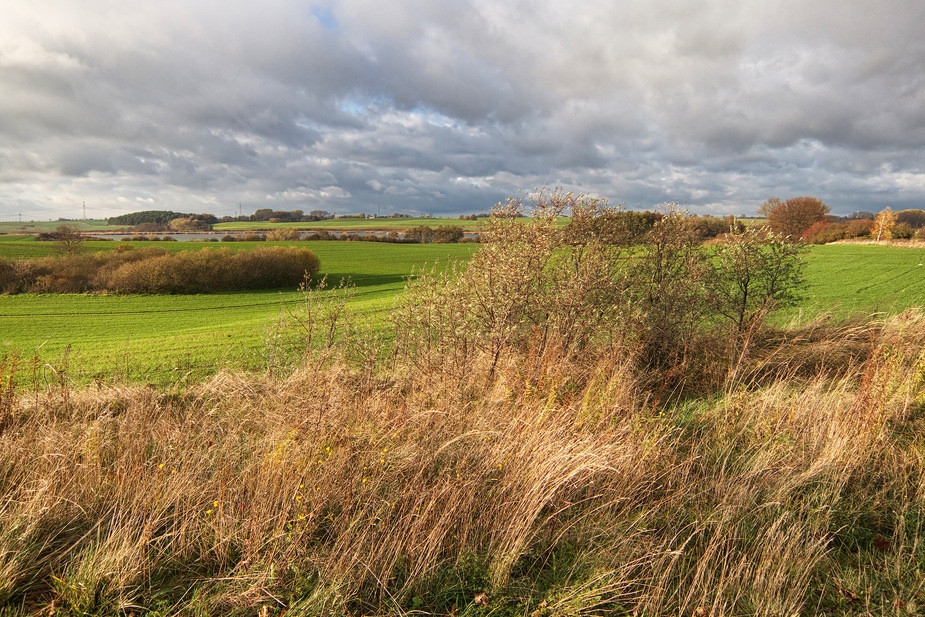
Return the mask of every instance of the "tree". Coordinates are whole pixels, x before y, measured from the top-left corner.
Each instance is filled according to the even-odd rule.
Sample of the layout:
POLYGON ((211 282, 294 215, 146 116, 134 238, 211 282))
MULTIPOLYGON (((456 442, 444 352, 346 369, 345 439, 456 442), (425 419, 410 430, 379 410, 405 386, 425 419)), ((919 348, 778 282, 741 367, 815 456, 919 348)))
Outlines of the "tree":
POLYGON ((905 223, 914 229, 919 229, 925 226, 925 211, 918 209, 908 209, 896 213, 898 223, 905 223))
POLYGON ((455 243, 464 238, 464 233, 462 227, 455 225, 440 225, 434 231, 434 237, 433 241, 436 243, 455 243))
POLYGON ((827 218, 830 208, 820 200, 813 197, 795 197, 779 203, 773 207, 768 214, 768 220, 772 231, 786 238, 797 240, 816 222, 827 218))
POLYGON ((55 243, 55 248, 57 252, 63 255, 69 255, 78 253, 81 251, 84 240, 77 227, 72 225, 63 224, 58 226, 56 230, 48 235, 55 243))
POLYGON ((776 197, 772 197, 765 201, 762 205, 758 207, 758 213, 765 218, 769 218, 770 214, 775 208, 781 204, 781 200, 776 197))
POLYGON ((884 240, 888 240, 892 238, 892 230, 897 222, 897 214, 892 212, 888 206, 876 216, 873 224, 872 233, 877 241, 884 240))
POLYGON ((802 274, 804 265, 802 254, 807 250, 804 244, 789 242, 777 235, 762 235, 753 229, 748 229, 741 233, 732 235, 729 241, 716 249, 706 284, 708 303, 716 312, 730 321, 739 337, 746 337, 772 309, 794 306, 800 298, 799 292, 804 282, 802 274))

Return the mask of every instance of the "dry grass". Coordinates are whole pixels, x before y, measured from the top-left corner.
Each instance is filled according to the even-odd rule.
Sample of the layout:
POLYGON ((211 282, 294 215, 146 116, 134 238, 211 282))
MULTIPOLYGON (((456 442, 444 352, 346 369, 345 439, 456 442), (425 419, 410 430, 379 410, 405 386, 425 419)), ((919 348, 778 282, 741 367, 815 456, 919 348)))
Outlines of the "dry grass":
POLYGON ((0 393, 0 614, 317 614, 704 615, 912 614, 924 605, 925 467, 923 400, 925 317, 909 313, 882 324, 818 325, 757 348, 719 395, 664 405, 632 370, 631 354, 613 349, 594 358, 571 358, 546 345, 543 352, 473 361, 468 374, 358 371, 338 362, 309 362, 286 375, 219 374, 207 382, 166 392, 143 387, 99 385, 83 389, 0 393))

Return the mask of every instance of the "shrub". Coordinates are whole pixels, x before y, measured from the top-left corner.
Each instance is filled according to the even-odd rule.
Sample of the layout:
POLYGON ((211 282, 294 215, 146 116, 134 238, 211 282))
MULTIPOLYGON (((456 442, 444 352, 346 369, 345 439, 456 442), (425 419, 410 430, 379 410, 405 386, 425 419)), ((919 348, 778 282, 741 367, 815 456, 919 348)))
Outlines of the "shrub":
POLYGON ((604 200, 544 189, 528 198, 515 197, 494 209, 482 237, 482 247, 465 267, 422 275, 410 284, 395 318, 397 352, 423 371, 446 370, 466 372, 483 365, 490 376, 504 357, 526 354, 546 358, 550 354, 595 356, 612 347, 632 349, 632 362, 643 371, 655 370, 666 382, 698 368, 692 358, 703 351, 700 341, 725 324, 710 309, 732 322, 736 339, 745 344, 771 309, 791 304, 801 282, 801 247, 751 231, 731 235, 711 256, 700 245, 689 219, 672 205, 659 215, 638 246, 622 245, 627 237, 624 217, 604 200), (564 228, 555 221, 566 212, 572 217, 564 228), (528 204, 532 211, 528 219, 522 218, 528 204))
POLYGON ((891 235, 893 239, 910 239, 914 237, 916 232, 909 224, 901 222, 894 224, 891 230, 891 235))
POLYGON ((135 250, 130 248, 92 255, 76 255, 9 262, 0 262, 0 289, 7 293, 28 291, 42 293, 75 293, 91 291, 116 291, 124 293, 204 293, 216 291, 271 288, 299 285, 305 278, 315 276, 320 266, 317 256, 309 250, 289 247, 263 247, 250 251, 233 252, 229 249, 184 251, 172 254, 158 248, 135 250))
POLYGON ((873 219, 852 219, 847 221, 836 223, 829 223, 826 221, 820 221, 815 224, 805 233, 803 237, 806 242, 813 244, 823 244, 840 240, 863 237, 869 237, 873 223, 873 219))
POLYGON ((282 227, 271 230, 267 235, 265 240, 270 241, 294 241, 299 239, 299 233, 296 229, 287 227, 282 227))
POLYGON ((801 254, 807 249, 804 244, 787 242, 781 236, 762 234, 750 228, 743 233, 730 236, 727 242, 715 248, 707 283, 707 297, 710 308, 727 319, 733 326, 737 336, 741 339, 747 339, 748 333, 755 330, 767 313, 774 309, 794 306, 800 297, 799 292, 803 285, 801 254))
POLYGON ((544 190, 527 199, 518 196, 495 208, 482 235, 482 246, 463 271, 435 272, 417 278, 402 297, 395 321, 397 344, 403 355, 426 369, 469 371, 475 357, 485 358, 491 374, 505 352, 525 350, 530 343, 543 353, 547 346, 558 346, 570 352, 581 349, 618 322, 620 285, 614 270, 619 249, 607 240, 607 227, 598 223, 614 210, 601 199, 544 190), (572 215, 572 224, 564 230, 558 227, 555 220, 568 210, 572 215), (524 221, 525 200, 533 207, 530 217, 524 221))

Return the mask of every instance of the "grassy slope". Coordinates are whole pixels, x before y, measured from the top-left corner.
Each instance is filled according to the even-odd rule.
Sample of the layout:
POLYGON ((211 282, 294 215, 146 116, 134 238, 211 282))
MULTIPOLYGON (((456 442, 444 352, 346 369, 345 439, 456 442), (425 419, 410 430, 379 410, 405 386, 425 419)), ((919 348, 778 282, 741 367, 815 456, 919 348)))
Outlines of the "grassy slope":
POLYGON ((792 376, 746 364, 743 374, 764 375, 697 401, 653 407, 653 396, 625 365, 633 349, 607 349, 596 359, 513 355, 491 374, 474 354, 464 375, 411 364, 387 374, 309 357, 299 370, 281 375, 220 373, 210 380, 159 391, 128 385, 50 388, 0 398, 0 609, 1 615, 287 615, 456 615, 460 617, 702 616, 713 615, 917 615, 925 598, 925 457, 922 368, 925 321, 921 316, 839 333, 834 327, 809 344, 802 337, 790 350, 792 376), (800 378, 799 360, 809 364, 856 350, 864 364, 830 363, 828 375, 800 378))

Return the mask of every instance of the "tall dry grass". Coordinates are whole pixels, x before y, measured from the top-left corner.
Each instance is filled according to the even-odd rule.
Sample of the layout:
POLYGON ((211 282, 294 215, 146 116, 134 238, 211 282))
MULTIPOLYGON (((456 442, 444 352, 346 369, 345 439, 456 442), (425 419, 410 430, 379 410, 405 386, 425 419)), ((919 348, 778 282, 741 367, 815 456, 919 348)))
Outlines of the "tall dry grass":
MULTIPOLYGON (((712 397, 666 401, 634 367, 631 350, 614 348, 578 357, 548 344, 522 353, 472 355, 469 371, 406 372, 400 364, 391 371, 352 368, 332 355, 313 356, 295 371, 245 375, 223 372, 204 383, 161 391, 139 386, 104 385, 24 392, 4 386, 0 401, 0 609, 5 614, 202 614, 703 615, 915 614, 924 604, 925 463, 923 403, 925 316, 912 312, 883 323, 824 326, 759 342, 712 397)), ((5 386, 20 370, 5 364, 5 386)))

